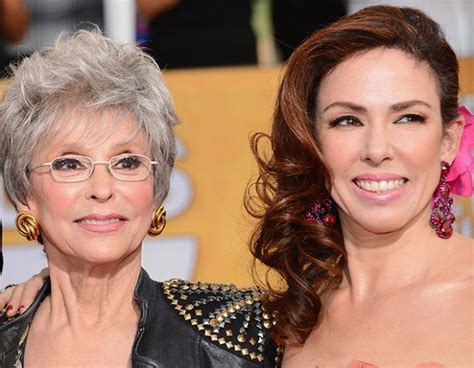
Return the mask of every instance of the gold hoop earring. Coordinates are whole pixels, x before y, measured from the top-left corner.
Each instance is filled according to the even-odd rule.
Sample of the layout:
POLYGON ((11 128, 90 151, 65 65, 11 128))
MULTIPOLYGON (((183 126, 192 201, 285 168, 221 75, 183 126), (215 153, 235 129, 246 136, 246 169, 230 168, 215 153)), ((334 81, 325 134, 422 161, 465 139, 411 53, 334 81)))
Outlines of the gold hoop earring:
POLYGON ((16 225, 18 233, 24 237, 29 241, 39 240, 38 239, 40 233, 39 230, 39 226, 37 221, 35 217, 30 213, 26 211, 20 211, 16 217, 16 225))
POLYGON ((163 206, 160 207, 153 210, 152 218, 152 222, 149 230, 148 231, 148 235, 153 236, 157 236, 161 234, 165 227, 166 223, 166 212, 163 206))

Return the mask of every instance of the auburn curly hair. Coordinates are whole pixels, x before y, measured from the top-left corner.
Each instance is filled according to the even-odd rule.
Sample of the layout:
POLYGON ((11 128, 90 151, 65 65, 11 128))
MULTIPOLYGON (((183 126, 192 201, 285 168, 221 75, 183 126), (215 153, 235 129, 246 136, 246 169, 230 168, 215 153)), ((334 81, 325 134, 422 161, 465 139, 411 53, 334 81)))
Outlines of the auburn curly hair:
POLYGON ((403 51, 420 61, 428 64, 437 78, 443 122, 448 122, 458 116, 458 65, 456 56, 444 37, 439 25, 418 9, 387 6, 372 6, 346 17, 315 33, 296 49, 287 64, 277 97, 271 134, 256 133, 251 137, 251 145, 258 164, 260 173, 256 182, 248 186, 245 203, 248 212, 259 221, 250 243, 250 249, 255 258, 279 274, 285 283, 285 287, 276 288, 266 277, 267 298, 264 302, 266 308, 278 314, 278 322, 273 331, 273 337, 278 344, 300 346, 322 318, 321 294, 339 285, 346 263, 344 242, 339 224, 332 228, 305 221, 304 213, 316 201, 330 196, 332 178, 318 144, 315 126, 316 99, 322 79, 342 62, 357 54, 377 48, 395 48, 403 51), (266 142, 270 144, 270 151, 261 145, 266 142))

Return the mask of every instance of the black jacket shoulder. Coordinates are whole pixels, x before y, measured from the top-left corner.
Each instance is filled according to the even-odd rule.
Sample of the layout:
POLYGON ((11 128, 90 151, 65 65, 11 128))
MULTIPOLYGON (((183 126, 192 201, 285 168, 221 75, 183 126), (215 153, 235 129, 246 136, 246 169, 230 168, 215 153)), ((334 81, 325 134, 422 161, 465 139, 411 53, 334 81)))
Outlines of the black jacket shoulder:
MULTIPOLYGON (((134 298, 140 308, 140 316, 136 337, 132 348, 131 361, 133 368, 254 368, 279 367, 282 350, 277 347, 270 338, 270 332, 275 320, 273 316, 264 310, 261 301, 262 293, 257 289, 239 289, 232 285, 201 283, 193 283, 176 279, 163 282, 155 282, 142 268, 134 293, 134 298)), ((31 306, 21 315, 9 320, 0 320, 0 368, 13 368, 18 360, 20 345, 40 304, 51 292, 49 279, 39 292, 31 306)))
POLYGON ((265 310, 262 304, 262 293, 257 287, 241 289, 233 285, 200 282, 194 283, 177 278, 161 283, 164 296, 179 316, 206 341, 219 348, 225 350, 258 366, 265 367, 274 367, 279 366, 282 351, 275 345, 270 336, 271 330, 276 322, 275 315, 265 310))

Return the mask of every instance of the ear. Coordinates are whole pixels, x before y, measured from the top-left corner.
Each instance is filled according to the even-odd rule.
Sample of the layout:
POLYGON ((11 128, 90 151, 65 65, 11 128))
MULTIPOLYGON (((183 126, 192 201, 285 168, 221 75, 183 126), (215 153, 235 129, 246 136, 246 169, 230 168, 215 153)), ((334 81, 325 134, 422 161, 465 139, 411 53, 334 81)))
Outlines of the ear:
POLYGON ((465 123, 464 116, 460 115, 460 116, 448 123, 448 125, 444 128, 442 137, 441 150, 441 159, 451 164, 454 160, 460 147, 460 143, 465 123))
POLYGON ((16 206, 15 206, 18 212, 23 211, 29 212, 35 216, 36 212, 34 208, 35 207, 31 205, 29 200, 28 199, 26 204, 21 203, 17 203, 16 206))
POLYGON ((26 203, 26 205, 22 203, 17 203, 16 206, 15 206, 18 212, 25 211, 30 212, 30 209, 28 205, 26 203))

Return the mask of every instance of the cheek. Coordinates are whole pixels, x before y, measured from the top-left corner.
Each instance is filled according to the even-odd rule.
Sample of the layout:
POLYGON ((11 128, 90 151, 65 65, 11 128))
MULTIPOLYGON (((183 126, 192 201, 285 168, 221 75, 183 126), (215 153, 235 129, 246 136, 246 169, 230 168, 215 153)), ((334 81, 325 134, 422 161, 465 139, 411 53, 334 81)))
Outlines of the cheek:
POLYGON ((48 214, 49 216, 60 215, 70 213, 75 203, 78 203, 80 193, 79 190, 72 185, 65 185, 60 183, 50 182, 39 185, 39 190, 36 191, 35 196, 41 199, 36 202, 40 204, 37 209, 41 215, 48 214))
POLYGON ((132 185, 133 189, 130 188, 127 194, 124 193, 125 198, 127 198, 127 206, 129 209, 128 215, 136 219, 134 222, 138 233, 145 232, 144 236, 149 228, 152 220, 152 213, 154 205, 154 195, 153 184, 147 186, 144 182, 139 185, 132 185))
POLYGON ((127 185, 122 192, 124 197, 127 198, 128 201, 135 209, 137 213, 144 212, 148 215, 153 208, 154 202, 154 191, 153 182, 149 181, 145 181, 147 182, 134 183, 134 185, 127 185))
POLYGON ((327 134, 323 137, 321 146, 323 158, 327 166, 331 171, 336 181, 338 174, 346 172, 349 167, 359 158, 359 149, 356 144, 357 140, 353 138, 348 141, 347 138, 339 135, 327 134))
POLYGON ((423 134, 413 135, 401 135, 394 141, 398 142, 397 146, 399 152, 403 152, 404 156, 407 161, 411 162, 412 166, 421 170, 426 170, 426 168, 432 166, 429 164, 436 163, 438 167, 441 160, 441 133, 428 131, 423 134))

